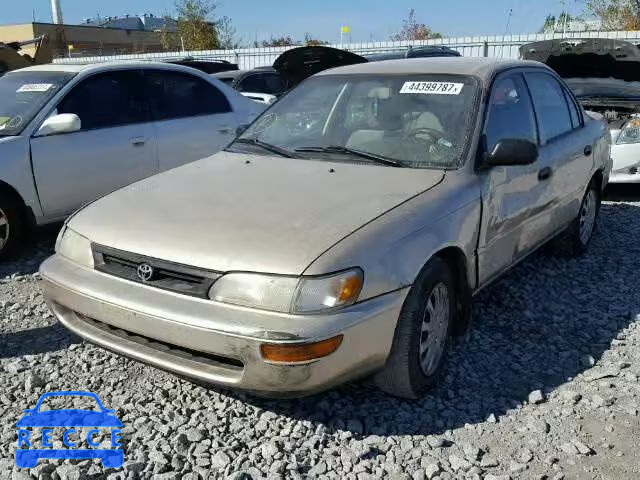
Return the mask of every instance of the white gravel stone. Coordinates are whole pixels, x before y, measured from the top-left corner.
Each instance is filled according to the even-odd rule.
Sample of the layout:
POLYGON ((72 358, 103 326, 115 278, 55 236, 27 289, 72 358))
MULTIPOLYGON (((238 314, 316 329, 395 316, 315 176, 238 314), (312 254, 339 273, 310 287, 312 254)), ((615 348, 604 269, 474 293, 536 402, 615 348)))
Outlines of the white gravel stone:
POLYGON ((79 473, 80 478, 187 480, 204 478, 255 479, 398 479, 417 480, 538 478, 542 475, 572 478, 632 478, 637 464, 636 439, 640 364, 640 293, 632 286, 640 284, 637 240, 640 236, 640 202, 604 203, 600 223, 586 256, 570 260, 541 251, 512 270, 504 279, 481 291, 473 302, 473 324, 467 340, 451 349, 441 385, 420 400, 406 401, 382 394, 366 380, 299 400, 264 400, 214 387, 207 388, 92 346, 67 331, 50 316, 40 293, 40 278, 32 276, 40 261, 51 253, 54 237, 29 248, 24 257, 0 264, 0 480, 17 476, 54 480, 79 473), (122 431, 125 466, 116 472, 105 471, 99 462, 42 461, 29 473, 16 470, 13 457, 16 446, 15 423, 45 390, 93 390, 124 424, 122 431), (585 355, 597 360, 592 366, 585 355))

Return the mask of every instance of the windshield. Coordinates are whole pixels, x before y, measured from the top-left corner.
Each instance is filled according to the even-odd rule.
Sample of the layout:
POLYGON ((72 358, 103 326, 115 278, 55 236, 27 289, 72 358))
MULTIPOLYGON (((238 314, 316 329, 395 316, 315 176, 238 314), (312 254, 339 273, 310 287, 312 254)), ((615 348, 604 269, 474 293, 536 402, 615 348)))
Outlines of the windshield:
POLYGON ((607 79, 591 78, 568 78, 564 80, 577 97, 596 97, 611 98, 634 98, 636 99, 640 97, 640 81, 631 82, 612 78, 607 79))
POLYGON ((40 110, 75 74, 60 72, 28 71, 22 72, 18 71, 6 74, 0 78, 0 136, 19 135, 26 126, 40 110))
POLYGON ((248 151, 271 156, 277 151, 280 155, 356 163, 384 163, 388 165, 416 168, 453 168, 460 165, 476 112, 476 81, 472 77, 449 75, 326 75, 310 78, 288 94, 264 113, 228 148, 232 151, 248 151))

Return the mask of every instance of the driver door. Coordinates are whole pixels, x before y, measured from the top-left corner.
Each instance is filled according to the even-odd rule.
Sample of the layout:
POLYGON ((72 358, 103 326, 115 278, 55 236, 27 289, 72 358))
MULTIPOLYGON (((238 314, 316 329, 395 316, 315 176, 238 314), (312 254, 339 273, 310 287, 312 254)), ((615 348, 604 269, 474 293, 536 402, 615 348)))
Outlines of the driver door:
MULTIPOLYGON (((549 228, 550 220, 548 200, 550 194, 549 183, 540 179, 540 172, 546 168, 545 160, 542 156, 531 165, 506 166, 494 167, 485 173, 482 190, 483 211, 478 252, 480 285, 485 284, 543 241, 549 228)), ((490 153, 499 141, 505 139, 523 139, 538 144, 538 130, 531 98, 522 74, 510 72, 500 76, 494 81, 485 122, 482 151, 490 153)))
POLYGON ((81 206, 115 190, 158 172, 158 158, 156 134, 142 86, 141 76, 139 70, 118 70, 93 75, 79 82, 58 104, 56 113, 73 113, 79 116, 82 130, 76 132, 46 136, 35 136, 30 139, 34 174, 42 209, 47 217, 54 218, 66 216, 81 206))

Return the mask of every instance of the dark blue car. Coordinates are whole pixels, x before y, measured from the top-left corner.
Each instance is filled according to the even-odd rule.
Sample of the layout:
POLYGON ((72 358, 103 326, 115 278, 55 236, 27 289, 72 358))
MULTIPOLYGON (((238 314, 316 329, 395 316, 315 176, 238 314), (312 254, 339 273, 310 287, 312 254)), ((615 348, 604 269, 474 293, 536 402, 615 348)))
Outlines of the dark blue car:
POLYGON ((33 409, 25 409, 25 415, 17 422, 18 432, 18 448, 15 452, 15 461, 17 466, 23 468, 31 468, 36 466, 39 459, 85 459, 100 458, 104 467, 109 468, 118 468, 124 463, 124 454, 121 448, 102 449, 96 448, 74 448, 80 440, 72 441, 68 436, 77 433, 75 428, 94 427, 86 434, 86 442, 88 446, 97 447, 101 444, 94 441, 94 436, 100 433, 99 428, 109 428, 111 435, 111 447, 120 447, 119 439, 120 429, 123 425, 115 415, 113 409, 106 409, 96 394, 90 392, 76 391, 47 392, 41 396, 33 409), (93 398, 99 407, 99 411, 79 409, 65 409, 38 411, 44 400, 53 396, 79 396, 93 398), (63 449, 44 448, 53 446, 51 436, 53 427, 61 427, 66 428, 63 435, 63 442, 67 448, 63 449), (30 427, 43 427, 41 443, 43 448, 31 448, 36 447, 30 440, 30 427))

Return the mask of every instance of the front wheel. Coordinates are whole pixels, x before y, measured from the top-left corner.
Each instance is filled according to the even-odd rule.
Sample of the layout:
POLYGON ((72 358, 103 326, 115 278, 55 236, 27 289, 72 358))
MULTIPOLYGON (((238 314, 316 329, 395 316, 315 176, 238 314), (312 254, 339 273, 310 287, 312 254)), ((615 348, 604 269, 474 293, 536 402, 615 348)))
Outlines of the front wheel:
POLYGON ((451 270, 446 262, 439 258, 433 258, 423 269, 407 297, 399 316, 390 353, 384 368, 376 377, 376 383, 381 389, 389 394, 405 398, 419 398, 436 384, 445 360, 455 313, 456 297, 455 284, 451 270))
POLYGON ((0 191, 0 260, 4 259, 12 255, 20 245, 23 236, 24 226, 21 204, 12 196, 0 191))

